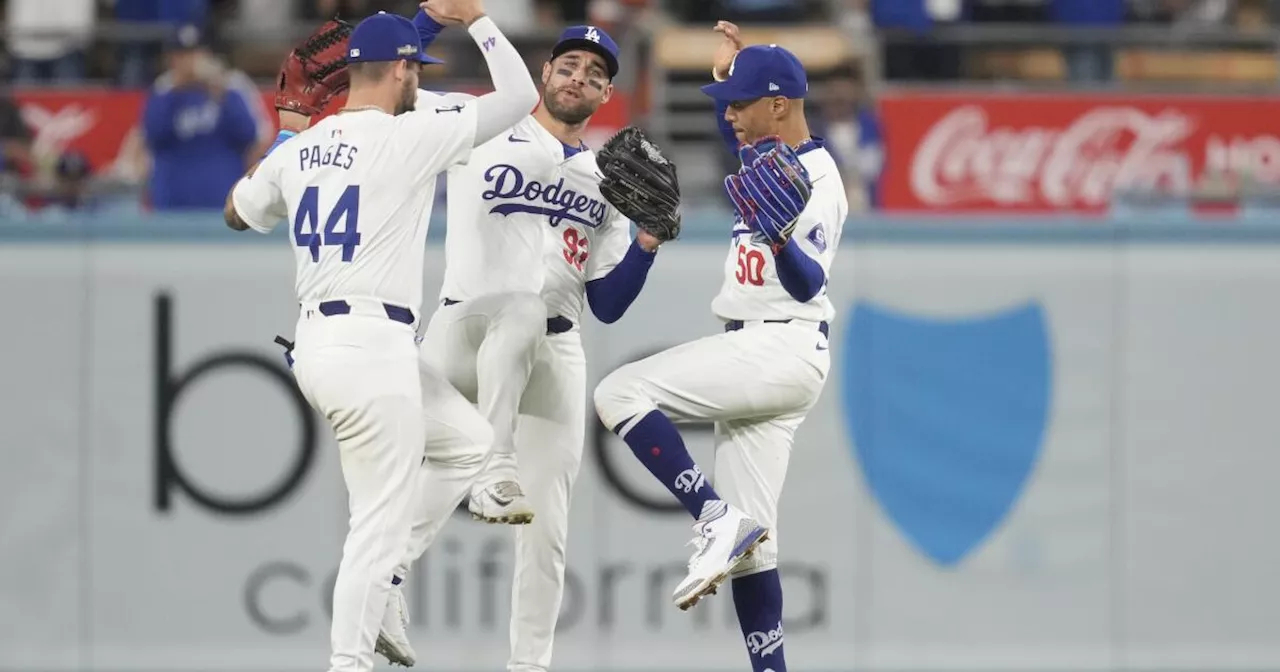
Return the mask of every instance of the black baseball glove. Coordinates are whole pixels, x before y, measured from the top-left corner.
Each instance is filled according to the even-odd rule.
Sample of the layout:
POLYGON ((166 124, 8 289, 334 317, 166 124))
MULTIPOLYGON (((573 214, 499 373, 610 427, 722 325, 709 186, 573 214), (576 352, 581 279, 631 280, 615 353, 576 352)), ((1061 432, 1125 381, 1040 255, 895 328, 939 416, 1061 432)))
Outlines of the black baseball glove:
POLYGON ((643 230, 664 242, 677 238, 681 227, 680 192, 675 165, 663 156, 657 146, 649 140, 638 127, 628 126, 609 139, 597 154, 597 164, 603 175, 599 190, 606 200, 643 230))

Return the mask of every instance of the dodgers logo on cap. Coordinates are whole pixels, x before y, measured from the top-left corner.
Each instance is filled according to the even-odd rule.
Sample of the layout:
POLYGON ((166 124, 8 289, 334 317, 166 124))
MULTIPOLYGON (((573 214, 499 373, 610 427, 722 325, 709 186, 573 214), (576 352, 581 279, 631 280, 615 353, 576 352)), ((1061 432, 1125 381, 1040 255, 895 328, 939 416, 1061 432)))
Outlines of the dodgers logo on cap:
POLYGON ((605 61, 610 78, 616 77, 619 69, 619 47, 606 32, 594 26, 573 26, 564 30, 552 50, 553 59, 567 52, 579 49, 589 51, 598 55, 605 61))

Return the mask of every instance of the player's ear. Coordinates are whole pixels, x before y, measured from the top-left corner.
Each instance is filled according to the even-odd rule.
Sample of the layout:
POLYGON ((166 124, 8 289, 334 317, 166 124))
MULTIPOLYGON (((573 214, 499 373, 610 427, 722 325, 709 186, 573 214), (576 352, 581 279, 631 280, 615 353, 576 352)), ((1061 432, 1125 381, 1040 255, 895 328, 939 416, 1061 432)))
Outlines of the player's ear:
POLYGON ((787 114, 789 112, 790 102, 787 98, 781 97, 774 97, 771 101, 771 112, 774 117, 778 119, 784 118, 787 114))
POLYGON ((614 90, 613 84, 611 83, 605 87, 601 100, 601 104, 607 103, 609 101, 614 90))
POLYGON ((550 61, 548 61, 543 64, 541 76, 541 82, 544 86, 548 83, 551 73, 551 69, 552 67, 550 61))

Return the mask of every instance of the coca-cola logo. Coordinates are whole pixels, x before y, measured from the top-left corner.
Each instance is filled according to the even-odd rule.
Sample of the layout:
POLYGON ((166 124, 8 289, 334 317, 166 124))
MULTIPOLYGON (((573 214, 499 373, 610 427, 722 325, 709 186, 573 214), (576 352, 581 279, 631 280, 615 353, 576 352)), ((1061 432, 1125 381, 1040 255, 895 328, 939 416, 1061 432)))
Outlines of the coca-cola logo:
POLYGON ((1060 207, 1105 205, 1116 186, 1185 189, 1193 180, 1191 159, 1182 144, 1196 129, 1193 119, 1174 110, 1151 114, 1130 106, 1102 106, 1083 113, 1064 128, 991 126, 987 112, 982 107, 971 105, 956 108, 930 128, 916 150, 910 166, 910 185, 915 195, 926 204, 945 207, 975 202, 989 202, 1004 206, 1043 204, 1060 207))

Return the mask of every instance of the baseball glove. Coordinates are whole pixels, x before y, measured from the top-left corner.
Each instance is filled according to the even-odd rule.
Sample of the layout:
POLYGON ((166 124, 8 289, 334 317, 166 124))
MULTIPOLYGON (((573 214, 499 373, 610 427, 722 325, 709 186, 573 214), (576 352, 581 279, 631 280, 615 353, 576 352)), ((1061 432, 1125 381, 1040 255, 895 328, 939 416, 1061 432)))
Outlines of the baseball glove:
POLYGON ((289 53, 280 70, 277 81, 277 90, 274 103, 276 108, 311 116, 319 114, 334 97, 347 90, 349 83, 346 60, 348 43, 353 27, 350 23, 335 18, 322 25, 289 53))
POLYGON ((766 140, 754 146, 744 146, 740 151, 744 166, 738 173, 728 176, 725 180, 725 188, 739 217, 752 230, 754 239, 768 245, 776 251, 789 240, 799 218, 811 197, 812 185, 808 174, 794 150, 786 144, 772 140, 766 140), (771 147, 762 154, 758 149, 763 147, 771 147))
POLYGON ((680 192, 676 168, 645 135, 638 127, 627 126, 607 141, 597 155, 597 164, 603 175, 599 190, 605 199, 640 228, 663 242, 678 238, 681 226, 680 192))

